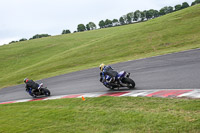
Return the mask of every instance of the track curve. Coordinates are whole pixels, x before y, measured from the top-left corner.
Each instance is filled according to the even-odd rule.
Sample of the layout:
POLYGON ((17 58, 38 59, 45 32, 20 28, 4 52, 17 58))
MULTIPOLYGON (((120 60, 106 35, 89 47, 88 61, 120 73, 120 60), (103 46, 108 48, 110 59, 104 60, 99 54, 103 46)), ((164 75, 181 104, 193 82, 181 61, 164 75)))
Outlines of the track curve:
MULTIPOLYGON (((119 71, 123 70, 127 71, 131 73, 131 78, 133 78, 136 83, 136 87, 135 90, 139 90, 162 89, 191 89, 200 88, 200 49, 196 49, 192 50, 176 53, 170 54, 131 61, 114 64, 112 66, 115 70, 119 71)), ((99 73, 100 71, 98 67, 96 68, 70 73, 45 79, 37 82, 42 82, 49 88, 53 96, 61 95, 76 94, 80 93, 103 92, 109 92, 109 90, 102 85, 99 81, 99 73)), ((24 84, 15 86, 11 87, 0 89, 0 102, 24 99, 29 99, 30 97, 25 91, 24 84)))

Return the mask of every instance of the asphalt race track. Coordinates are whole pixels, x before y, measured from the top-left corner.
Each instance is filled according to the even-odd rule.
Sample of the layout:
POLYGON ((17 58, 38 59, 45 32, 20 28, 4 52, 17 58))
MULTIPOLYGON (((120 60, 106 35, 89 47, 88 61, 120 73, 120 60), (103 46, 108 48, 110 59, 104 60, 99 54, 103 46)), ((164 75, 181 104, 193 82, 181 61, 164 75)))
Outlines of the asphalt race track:
MULTIPOLYGON (((120 71, 124 70, 131 73, 131 78, 136 82, 136 86, 135 90, 140 90, 163 89, 196 89, 200 88, 200 49, 191 50, 182 52, 165 55, 143 59, 125 62, 111 65, 115 70, 120 71)), ((99 82, 99 73, 100 71, 97 65, 97 68, 90 69, 71 73, 49 78, 38 81, 38 83, 43 82, 45 86, 47 86, 51 92, 53 96, 83 93, 100 92, 111 92, 106 88, 99 82)), ((11 87, 0 89, 0 102, 25 99, 29 99, 31 98, 25 91, 25 85, 23 84, 15 86, 11 87)))

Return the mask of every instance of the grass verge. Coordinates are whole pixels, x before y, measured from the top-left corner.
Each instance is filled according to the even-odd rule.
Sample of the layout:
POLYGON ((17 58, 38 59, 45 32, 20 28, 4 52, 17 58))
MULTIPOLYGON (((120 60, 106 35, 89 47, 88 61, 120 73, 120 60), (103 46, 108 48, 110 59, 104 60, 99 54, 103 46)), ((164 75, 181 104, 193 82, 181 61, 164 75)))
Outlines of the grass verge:
POLYGON ((61 132, 77 133, 82 132, 90 133, 101 132, 127 133, 140 132, 160 132, 167 133, 171 132, 176 133, 182 133, 186 132, 195 133, 200 132, 200 100, 190 99, 166 99, 162 98, 130 97, 101 97, 97 98, 86 98, 86 101, 82 101, 82 98, 70 99, 64 99, 44 101, 40 101, 24 103, 19 103, 3 105, 0 105, 0 132, 6 133, 13 132, 27 132, 25 133, 38 132, 50 133, 61 132))

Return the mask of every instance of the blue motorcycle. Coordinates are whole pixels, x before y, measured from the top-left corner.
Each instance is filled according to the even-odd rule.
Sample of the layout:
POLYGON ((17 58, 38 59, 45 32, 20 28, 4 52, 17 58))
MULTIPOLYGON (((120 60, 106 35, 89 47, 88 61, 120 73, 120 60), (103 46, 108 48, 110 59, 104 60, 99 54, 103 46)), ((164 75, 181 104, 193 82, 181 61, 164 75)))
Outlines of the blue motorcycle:
POLYGON ((124 72, 126 71, 122 71, 118 73, 117 73, 115 77, 112 77, 108 75, 105 75, 104 78, 101 71, 100 76, 100 82, 102 82, 104 86, 110 89, 111 90, 113 90, 117 88, 119 89, 121 87, 128 87, 129 89, 133 89, 135 87, 135 83, 130 77, 130 73, 124 72))

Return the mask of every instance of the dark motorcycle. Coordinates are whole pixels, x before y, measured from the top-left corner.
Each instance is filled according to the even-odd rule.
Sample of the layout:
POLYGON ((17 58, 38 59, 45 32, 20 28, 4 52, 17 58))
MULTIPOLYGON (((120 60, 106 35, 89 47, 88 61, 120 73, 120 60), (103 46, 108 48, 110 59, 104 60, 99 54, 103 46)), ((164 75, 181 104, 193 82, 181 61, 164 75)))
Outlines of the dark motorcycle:
POLYGON ((110 90, 114 90, 116 88, 120 89, 118 88, 123 87, 128 87, 129 89, 133 89, 135 86, 135 82, 129 77, 130 75, 131 74, 124 71, 122 71, 118 73, 114 78, 108 75, 105 75, 104 79, 102 76, 102 71, 100 74, 100 82, 102 82, 104 86, 110 89, 110 90))
POLYGON ((43 87, 43 83, 39 84, 39 86, 37 90, 36 88, 33 92, 32 88, 30 88, 26 91, 34 98, 36 98, 38 96, 45 95, 46 96, 50 96, 50 91, 46 88, 48 87, 43 87))

